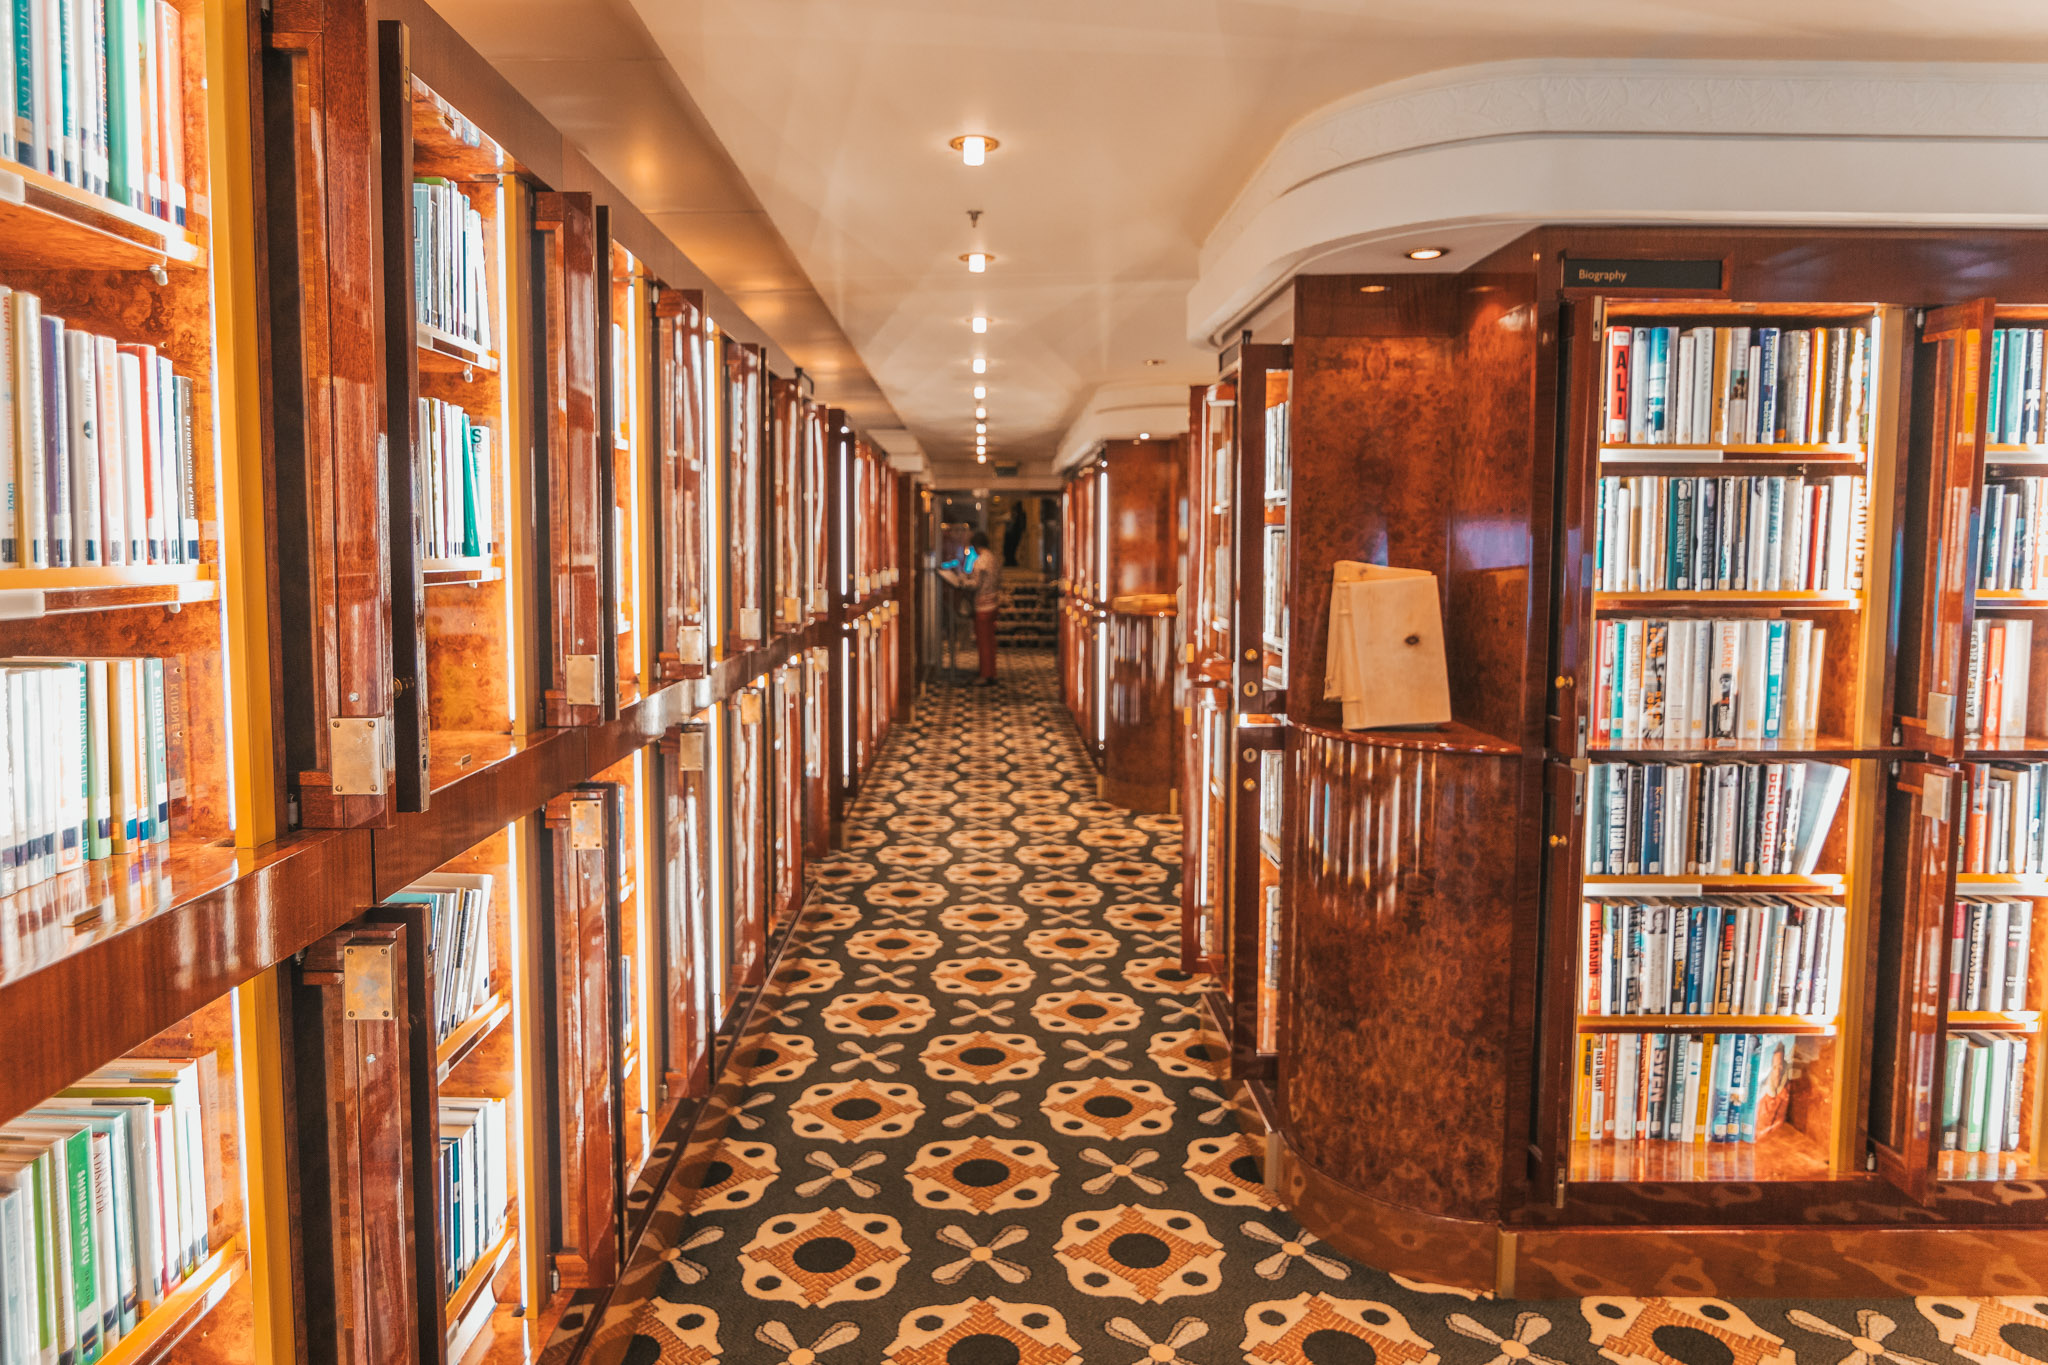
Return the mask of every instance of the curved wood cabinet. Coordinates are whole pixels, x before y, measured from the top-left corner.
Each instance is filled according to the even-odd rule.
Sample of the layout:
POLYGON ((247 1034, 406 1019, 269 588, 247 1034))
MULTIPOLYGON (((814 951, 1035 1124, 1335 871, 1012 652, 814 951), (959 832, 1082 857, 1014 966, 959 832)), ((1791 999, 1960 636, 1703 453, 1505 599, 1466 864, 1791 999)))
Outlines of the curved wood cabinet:
POLYGON ((1108 682, 1104 770, 1101 784, 1102 798, 1137 811, 1170 812, 1177 808, 1177 738, 1174 694, 1176 613, 1170 597, 1136 595, 1113 600, 1108 618, 1108 682))

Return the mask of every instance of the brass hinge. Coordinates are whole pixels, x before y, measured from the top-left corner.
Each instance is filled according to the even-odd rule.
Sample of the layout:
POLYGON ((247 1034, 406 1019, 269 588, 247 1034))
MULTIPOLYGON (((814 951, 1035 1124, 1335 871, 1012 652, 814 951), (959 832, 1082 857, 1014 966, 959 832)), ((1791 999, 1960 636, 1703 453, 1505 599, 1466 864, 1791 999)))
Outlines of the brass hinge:
POLYGON ((603 704, 600 678, 599 655, 593 654, 570 654, 565 657, 564 695, 567 705, 592 706, 603 704))
POLYGON ((342 950, 342 974, 344 1017, 349 1020, 366 1021, 389 1021, 395 1017, 395 978, 391 944, 375 945, 347 945, 342 950))
POLYGON ((386 789, 387 717, 335 717, 330 719, 329 768, 330 789, 337 796, 363 795, 382 796, 386 789))
POLYGON ((595 798, 580 798, 571 801, 570 817, 571 851, 600 851, 604 845, 604 823, 602 802, 595 798))

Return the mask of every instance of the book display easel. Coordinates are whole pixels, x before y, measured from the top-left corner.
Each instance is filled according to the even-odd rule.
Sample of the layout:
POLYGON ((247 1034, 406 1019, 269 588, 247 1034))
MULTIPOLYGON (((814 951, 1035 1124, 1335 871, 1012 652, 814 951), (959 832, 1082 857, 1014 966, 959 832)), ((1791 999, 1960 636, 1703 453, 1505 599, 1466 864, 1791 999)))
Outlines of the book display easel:
MULTIPOLYGON (((864 592, 832 577, 833 526, 898 525, 902 483, 832 461, 827 422, 741 315, 667 280, 698 278, 690 265, 425 6, 286 0, 266 8, 153 0, 102 34, 108 60, 81 64, 71 139, 0 148, 0 426, 14 519, 0 530, 0 723, 16 781, 0 784, 0 1018, 18 1041, 0 1084, 0 1228, 55 1248, 60 1216, 94 1232, 42 1280, 0 1266, 7 1303, 36 1303, 32 1346, 118 1362, 329 1359, 521 1362, 580 1345, 676 1163, 716 1134, 722 1063, 752 1017, 836 805, 830 699, 858 703, 868 762, 899 699, 855 690, 838 651, 858 629, 894 629, 897 545, 878 542, 864 592), (741 629, 748 582, 784 598, 772 631, 741 629), (63 1203, 76 1173, 104 1173, 105 1206, 63 1203)), ((36 0, 36 23, 99 16, 66 0, 36 0)), ((61 129, 63 80, 29 64, 61 129)))
MULTIPOLYGON (((2048 254, 2030 234, 1562 229, 1537 230, 1459 275, 1300 277, 1281 347, 1242 346, 1235 400, 1258 351, 1268 351, 1266 444, 1306 487, 1357 492, 1295 502, 1273 480, 1262 512, 1287 533, 1284 592, 1251 595, 1238 554, 1236 661, 1284 681, 1283 759, 1269 767, 1241 723, 1227 731, 1261 798, 1262 867, 1279 852, 1277 995, 1272 1078, 1251 1088, 1278 1145, 1275 1186, 1310 1227, 1379 1265, 1449 1283, 1534 1295, 1668 1290, 1660 1268, 1683 1264, 1686 1292, 2038 1292, 2048 1229, 2037 1215, 2043 1145, 2041 858, 2034 530, 2042 374, 2034 337, 2048 254), (1348 731, 1324 691, 1332 569, 1341 559, 1430 571, 1440 585, 1453 721, 1433 727, 1348 731), (1568 284, 1586 259, 1601 263, 1598 289, 1568 284)), ((1185 741, 1197 761, 1205 738, 1195 709, 1185 741)), ((1189 904, 1194 939, 1213 907, 1189 904)))

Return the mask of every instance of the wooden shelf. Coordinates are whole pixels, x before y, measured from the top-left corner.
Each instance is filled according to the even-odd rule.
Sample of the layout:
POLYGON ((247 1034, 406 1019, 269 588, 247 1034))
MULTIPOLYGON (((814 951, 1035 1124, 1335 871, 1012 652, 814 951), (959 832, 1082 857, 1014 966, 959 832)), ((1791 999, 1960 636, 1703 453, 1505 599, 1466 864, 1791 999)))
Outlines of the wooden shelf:
POLYGON ((1598 451, 1601 464, 1718 464, 1752 462, 1766 464, 1833 464, 1861 466, 1866 452, 1860 444, 1846 443, 1807 444, 1789 443, 1722 443, 1712 444, 1602 444, 1598 451))
POLYGON ((1667 608, 1693 604, 1717 611, 1764 608, 1807 608, 1840 610, 1861 607, 1861 592, 1849 590, 1834 591, 1806 590, 1787 591, 1733 590, 1726 591, 1655 590, 1622 592, 1597 592, 1592 596, 1595 613, 1623 612, 1662 607, 1667 608))
POLYGON ((1579 1015, 1575 1026, 1580 1033, 1765 1033, 1833 1037, 1838 1031, 1837 1021, 1791 1016, 1763 1015, 1673 1014, 1669 1015, 1579 1015))
POLYGON ((511 1014, 510 1000, 494 994, 472 1015, 461 1023, 437 1046, 437 1075, 444 1083, 460 1063, 511 1014))
POLYGON ((1978 607, 2012 609, 2037 608, 2048 608, 2048 592, 2019 590, 1980 589, 1975 590, 1975 600, 1978 607))
POLYGON ((471 585, 500 581, 505 577, 502 560, 496 557, 458 557, 454 558, 426 558, 421 561, 423 580, 426 586, 448 586, 471 585))
POLYGON ((1987 464, 2012 465, 2048 465, 2048 444, 2032 444, 1991 442, 1985 446, 1987 464))
POLYGON ((492 352, 450 332, 423 322, 415 322, 416 340, 422 369, 461 374, 465 369, 495 374, 499 368, 497 358, 492 352))
POLYGON ((1961 1183, 1973 1183, 1987 1181, 2014 1182, 2036 1182, 2043 1178, 2045 1171, 2024 1152, 2012 1151, 1994 1154, 1944 1151, 1937 1155, 1936 1179, 1941 1181, 1961 1183))
POLYGON ((1643 299, 1608 297, 1607 314, 1610 319, 1692 317, 1732 320, 1754 317, 1829 320, 1867 319, 1881 310, 1879 305, 1869 303, 1740 301, 1705 298, 1643 299))
POLYGON ((218 600, 221 588, 211 564, 121 567, 87 567, 52 569, 0 568, 0 602, 15 608, 9 615, 19 618, 143 607, 180 606, 218 600), (31 595, 40 593, 40 603, 31 595))
POLYGON ((181 1339, 219 1304, 247 1271, 247 1257, 241 1236, 237 1236, 207 1258, 205 1262, 107 1352, 100 1357, 101 1365, 144 1365, 166 1359, 181 1339))
POLYGON ((1955 878, 1957 892, 1974 892, 2003 891, 2026 897, 2048 897, 2048 877, 2030 877, 1999 874, 1958 873, 1955 878))
POLYGON ((1830 1179, 1829 1163, 1819 1142, 1785 1123, 1754 1143, 1648 1141, 1596 1143, 1573 1141, 1570 1172, 1572 1181, 1673 1183, 1730 1182, 1760 1183, 1830 1179))
POLYGON ((133 209, 16 162, 0 170, 0 264, 38 269, 147 271, 151 265, 193 265, 204 255, 196 234, 171 222, 133 209))
POLYGON ((2048 754, 2048 739, 2036 737, 1994 736, 1995 747, 1977 747, 1974 743, 1965 750, 1965 759, 1969 761, 1991 761, 2003 759, 2024 760, 2039 760, 2048 754))
POLYGON ((1855 746, 1850 740, 1832 736, 1814 736, 1800 742, 1780 740, 1740 740, 1730 739, 1666 744, 1648 741, 1627 741, 1608 744, 1588 743, 1588 756, 1607 761, 1652 761, 1694 758, 1710 759, 1732 757, 1837 759, 1877 755, 1883 751, 1855 746))
POLYGON ((517 1241, 516 1209, 508 1213, 505 1226, 495 1241, 467 1270, 453 1292, 447 1297, 445 1321, 448 1325, 448 1338, 452 1348, 461 1329, 464 1318, 482 1292, 492 1283, 517 1241))
POLYGON ((1620 890, 1608 889, 1606 895, 1630 894, 1625 888, 1643 887, 1652 888, 1647 894, 1677 894, 1676 888, 1688 886, 1719 890, 1770 890, 1811 892, 1817 894, 1841 894, 1846 879, 1840 874, 1784 875, 1705 875, 1671 876, 1587 874, 1582 878, 1589 895, 1602 895, 1600 888, 1624 888, 1620 890))
POLYGON ((2040 1029, 2040 1011, 1951 1011, 1946 1014, 1947 1027, 1952 1031, 1964 1030, 1972 1031, 2037 1033, 2040 1029))

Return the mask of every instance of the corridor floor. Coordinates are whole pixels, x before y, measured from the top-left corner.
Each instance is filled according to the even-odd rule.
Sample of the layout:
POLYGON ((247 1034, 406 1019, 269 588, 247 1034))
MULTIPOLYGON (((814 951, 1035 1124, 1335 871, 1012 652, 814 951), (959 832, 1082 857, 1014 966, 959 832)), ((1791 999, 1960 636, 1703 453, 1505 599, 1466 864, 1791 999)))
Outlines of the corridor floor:
MULTIPOLYGON (((649 1253, 632 1269, 599 1334, 593 1365, 686 1365, 721 1360, 763 1365, 1236 1365, 1513 1365, 1526 1361, 1755 1365, 2029 1360, 2030 1339, 1994 1332, 1990 1301, 1785 1302, 1613 1299, 1508 1303, 1404 1281, 1345 1260, 1265 1203, 1258 1145, 1240 1134, 1218 1078, 1223 1039, 1204 1029, 1193 982, 1177 969, 1178 821, 1130 814, 1095 799, 1093 772, 1062 710, 1044 659, 1009 655, 1000 689, 933 689, 884 752, 849 819, 844 850, 818 867, 810 906, 785 956, 768 1041, 745 1044, 744 1081, 725 1139, 700 1182, 664 1191, 649 1253)), ((2036 1323, 2048 1304, 2008 1304, 2036 1323)))

